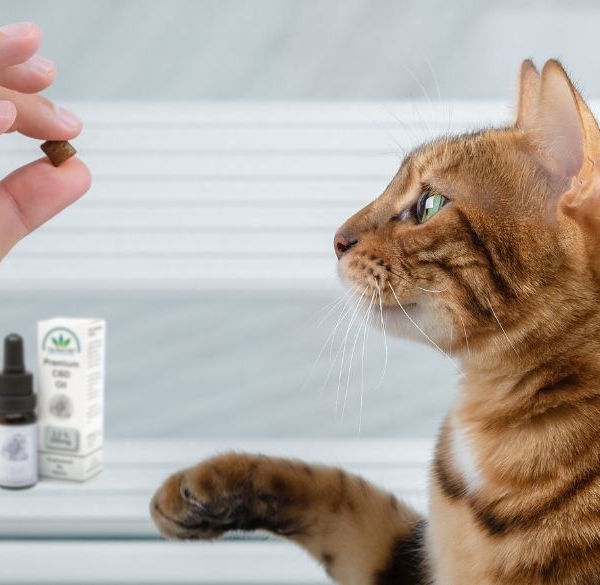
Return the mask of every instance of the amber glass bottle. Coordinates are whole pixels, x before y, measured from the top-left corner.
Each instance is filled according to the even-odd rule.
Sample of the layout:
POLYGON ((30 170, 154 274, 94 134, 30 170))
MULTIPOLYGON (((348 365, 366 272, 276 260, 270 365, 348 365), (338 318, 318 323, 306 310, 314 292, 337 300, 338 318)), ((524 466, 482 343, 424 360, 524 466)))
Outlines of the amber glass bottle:
POLYGON ((37 418, 35 413, 36 399, 33 389, 33 375, 25 370, 22 338, 16 334, 9 334, 4 341, 4 368, 0 375, 0 487, 15 489, 30 487, 36 484, 38 479, 37 436, 37 418))

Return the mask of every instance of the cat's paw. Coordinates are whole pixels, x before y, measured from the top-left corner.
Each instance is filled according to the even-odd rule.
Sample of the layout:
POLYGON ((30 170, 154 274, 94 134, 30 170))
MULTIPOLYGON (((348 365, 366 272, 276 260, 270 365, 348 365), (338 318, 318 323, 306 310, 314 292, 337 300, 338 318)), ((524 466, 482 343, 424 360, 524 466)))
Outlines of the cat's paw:
POLYGON ((266 457, 237 454, 227 454, 213 458, 175 474, 166 480, 153 497, 151 504, 151 515, 162 534, 168 538, 187 539, 211 539, 221 536, 225 531, 266 529, 281 534, 288 534, 295 529, 286 514, 287 495, 280 481, 273 481, 273 463, 266 457))

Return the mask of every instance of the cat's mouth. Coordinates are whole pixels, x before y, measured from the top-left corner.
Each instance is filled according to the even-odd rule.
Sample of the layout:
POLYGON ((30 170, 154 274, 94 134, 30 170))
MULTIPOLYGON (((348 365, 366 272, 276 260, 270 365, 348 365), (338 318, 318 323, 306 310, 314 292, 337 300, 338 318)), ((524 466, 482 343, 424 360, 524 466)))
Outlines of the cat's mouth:
POLYGON ((342 281, 360 298, 372 299, 378 307, 380 303, 384 309, 391 310, 397 309, 401 312, 417 308, 418 304, 414 294, 405 286, 402 286, 402 281, 395 282, 383 275, 374 274, 370 273, 366 274, 346 273, 340 269, 340 276, 342 281))

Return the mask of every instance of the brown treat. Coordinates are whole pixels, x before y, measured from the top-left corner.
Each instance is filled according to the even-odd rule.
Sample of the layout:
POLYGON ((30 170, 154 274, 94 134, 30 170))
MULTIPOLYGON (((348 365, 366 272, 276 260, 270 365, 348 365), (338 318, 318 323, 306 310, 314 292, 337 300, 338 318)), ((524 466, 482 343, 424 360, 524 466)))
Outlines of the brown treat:
POLYGON ((48 157, 54 166, 57 167, 76 154, 75 148, 67 141, 46 141, 41 146, 41 148, 48 157))

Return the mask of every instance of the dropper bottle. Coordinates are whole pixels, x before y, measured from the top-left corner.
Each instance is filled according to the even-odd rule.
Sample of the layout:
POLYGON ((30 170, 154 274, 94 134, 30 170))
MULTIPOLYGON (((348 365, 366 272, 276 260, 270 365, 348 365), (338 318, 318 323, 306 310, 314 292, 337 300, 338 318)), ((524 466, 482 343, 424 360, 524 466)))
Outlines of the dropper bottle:
POLYGON ((0 487, 15 489, 26 488, 35 485, 38 479, 37 436, 37 417, 35 413, 36 399, 33 389, 33 375, 25 370, 22 337, 16 334, 10 334, 4 338, 4 367, 0 375, 0 487))

